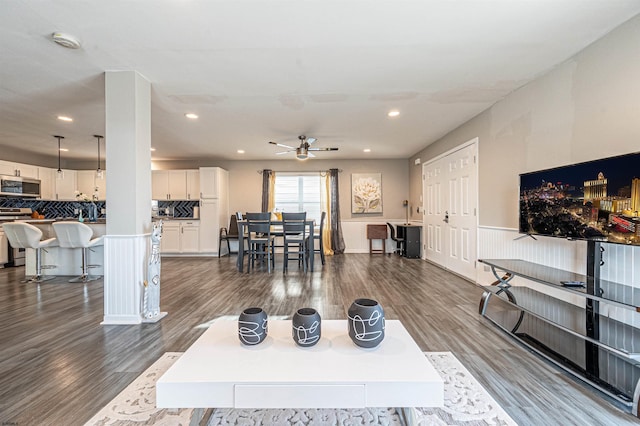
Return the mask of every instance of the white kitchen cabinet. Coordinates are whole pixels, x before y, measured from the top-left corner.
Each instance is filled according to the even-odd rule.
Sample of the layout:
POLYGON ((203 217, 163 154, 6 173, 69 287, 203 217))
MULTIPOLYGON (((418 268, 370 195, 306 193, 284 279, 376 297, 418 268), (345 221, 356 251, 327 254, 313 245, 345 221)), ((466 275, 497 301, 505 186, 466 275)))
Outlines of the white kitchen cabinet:
POLYGON ((187 170, 154 170, 152 173, 152 199, 157 200, 187 200, 187 170))
POLYGON ((8 162, 9 161, 0 160, 0 175, 4 175, 15 176, 15 168, 14 163, 8 162))
POLYGON ((199 253, 199 234, 200 222, 188 220, 168 220, 163 222, 163 233, 161 241, 161 253, 166 254, 199 253))
POLYGON ((219 210, 220 210, 220 201, 217 199, 201 199, 200 204, 200 253, 218 253, 219 237, 219 233, 221 225, 219 210))
POLYGON ((152 170, 152 199, 157 200, 167 200, 169 195, 168 182, 168 171, 152 170))
POLYGON ((89 197, 93 197, 95 189, 95 170, 78 170, 77 173, 77 190, 82 193, 89 197))
POLYGON ((57 169, 54 173, 55 173, 54 183, 55 181, 55 188, 56 200, 76 200, 75 192, 77 188, 77 172, 74 170, 63 169, 61 174, 57 173, 57 169))
POLYGON ((199 170, 186 170, 186 177, 187 199, 190 200, 196 200, 200 198, 200 177, 199 170))
POLYGON ((25 164, 17 163, 15 164, 16 168, 17 176, 32 178, 37 179, 39 178, 38 170, 37 166, 25 164))
POLYGON ((199 169, 200 183, 200 192, 201 194, 200 198, 220 198, 222 191, 227 191, 228 171, 218 167, 202 167, 199 169))
POLYGON ((41 182, 41 194, 40 199, 45 200, 56 200, 55 194, 56 196, 55 180, 57 171, 58 170, 44 167, 39 167, 38 174, 39 178, 41 182))
POLYGON ((200 221, 181 221, 180 226, 181 230, 180 253, 199 253, 199 235, 200 221))
POLYGON ((103 171, 103 178, 97 178, 95 170, 79 170, 77 173, 77 190, 93 198, 95 194, 97 200, 106 200, 106 190, 105 186, 106 180, 104 177, 107 171, 103 171))
POLYGON ((172 200, 187 200, 187 194, 186 170, 168 170, 168 177, 169 199, 172 200))
POLYGON ((181 233, 180 228, 180 223, 176 221, 163 221, 163 225, 161 243, 161 253, 180 253, 180 237, 181 233))
POLYGON ((38 166, 31 165, 0 160, 0 175, 6 175, 26 177, 30 178, 39 179, 38 166))
POLYGON ((97 190, 97 196, 98 200, 106 200, 106 170, 103 170, 102 175, 103 176, 99 177, 94 173, 94 178, 95 186, 97 190))

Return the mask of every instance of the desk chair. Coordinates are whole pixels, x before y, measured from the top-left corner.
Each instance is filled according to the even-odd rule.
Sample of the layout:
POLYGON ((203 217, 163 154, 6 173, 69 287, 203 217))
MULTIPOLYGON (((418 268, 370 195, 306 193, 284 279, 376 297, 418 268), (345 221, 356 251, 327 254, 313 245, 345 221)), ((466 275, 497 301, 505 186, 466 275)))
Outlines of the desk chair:
POLYGON ((14 222, 2 224, 2 226, 12 248, 31 248, 36 250, 36 275, 22 281, 22 283, 29 282, 38 283, 55 278, 55 276, 42 276, 42 269, 55 268, 55 265, 41 265, 42 258, 41 251, 48 247, 58 246, 58 242, 56 238, 50 238, 42 241, 43 232, 35 226, 25 223, 14 222))
POLYGON ((400 255, 404 255, 405 239, 396 237, 396 233, 395 228, 392 224, 387 222, 387 226, 389 227, 390 231, 390 237, 395 243, 396 241, 396 248, 394 249, 394 253, 396 253, 400 255))
POLYGON ((288 264, 289 260, 298 260, 298 265, 302 264, 304 271, 306 274, 308 262, 307 254, 310 248, 306 224, 306 212, 294 213, 282 212, 284 255, 283 270, 285 273, 288 269, 288 264), (292 247, 298 249, 292 251, 292 247))
POLYGON ((87 282, 99 279, 99 276, 91 276, 87 273, 89 268, 97 267, 100 265, 90 265, 88 262, 88 251, 95 247, 103 245, 104 236, 93 238, 93 231, 91 227, 82 223, 76 222, 54 222, 53 227, 59 242, 60 247, 69 248, 82 248, 82 275, 78 277, 69 280, 69 282, 87 282))
POLYGON ((319 234, 314 233, 313 250, 313 255, 320 253, 322 265, 325 265, 324 242, 323 244, 323 233, 325 222, 326 216, 326 212, 323 211, 321 215, 319 234), (316 249, 315 241, 319 241, 318 249, 316 249))
POLYGON ((238 252, 232 252, 230 248, 230 240, 234 240, 238 241, 239 239, 237 217, 235 214, 231 215, 229 228, 224 227, 220 228, 219 238, 218 257, 220 257, 221 249, 221 244, 223 240, 226 242, 228 249, 229 254, 238 252))
POLYGON ((255 261, 258 257, 262 259, 266 258, 267 262, 268 272, 271 272, 271 268, 275 266, 275 247, 274 245, 275 237, 271 235, 271 216, 269 212, 264 213, 246 213, 246 224, 248 244, 248 265, 247 269, 249 273, 255 265, 255 261))

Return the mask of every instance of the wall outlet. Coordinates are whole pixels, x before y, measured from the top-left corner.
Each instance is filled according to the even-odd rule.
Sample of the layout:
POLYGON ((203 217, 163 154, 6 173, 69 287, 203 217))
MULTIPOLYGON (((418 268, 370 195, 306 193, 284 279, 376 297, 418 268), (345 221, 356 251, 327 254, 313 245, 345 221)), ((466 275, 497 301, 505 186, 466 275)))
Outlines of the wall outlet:
POLYGON ((106 214, 106 208, 101 208, 101 214, 106 214))
POLYGON ((484 265, 484 270, 485 272, 489 272, 490 271, 490 267, 488 265, 484 265))

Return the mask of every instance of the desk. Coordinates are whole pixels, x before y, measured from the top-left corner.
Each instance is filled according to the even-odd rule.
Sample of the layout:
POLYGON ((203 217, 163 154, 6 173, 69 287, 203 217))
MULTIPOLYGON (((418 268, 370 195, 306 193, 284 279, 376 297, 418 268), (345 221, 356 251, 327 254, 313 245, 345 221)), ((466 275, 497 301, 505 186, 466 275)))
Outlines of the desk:
MULTIPOLYGON (((239 272, 243 272, 244 259, 245 231, 246 220, 238 220, 238 245, 237 268, 239 272)), ((309 244, 307 246, 307 254, 309 261, 309 271, 313 272, 314 262, 313 246, 314 242, 313 238, 314 234, 315 220, 306 220, 304 225, 307 225, 308 229, 309 244)), ((272 220, 271 224, 275 227, 276 231, 272 231, 272 235, 282 235, 282 220, 272 220)))
POLYGON ((442 407, 444 402, 444 387, 443 380, 401 323, 396 320, 387 320, 385 327, 385 339, 376 348, 364 349, 357 346, 349 339, 346 320, 322 320, 322 339, 314 346, 307 348, 296 347, 291 334, 291 321, 268 320, 268 337, 260 344, 253 346, 243 346, 238 339, 237 321, 215 321, 202 335, 164 374, 156 383, 156 406, 160 408, 195 408, 191 423, 199 422, 205 408, 354 408, 377 407, 442 407))
POLYGON ((421 240, 420 236, 422 227, 419 225, 403 224, 396 225, 398 238, 404 238, 404 245, 403 256, 407 258, 420 258, 421 248, 421 240))

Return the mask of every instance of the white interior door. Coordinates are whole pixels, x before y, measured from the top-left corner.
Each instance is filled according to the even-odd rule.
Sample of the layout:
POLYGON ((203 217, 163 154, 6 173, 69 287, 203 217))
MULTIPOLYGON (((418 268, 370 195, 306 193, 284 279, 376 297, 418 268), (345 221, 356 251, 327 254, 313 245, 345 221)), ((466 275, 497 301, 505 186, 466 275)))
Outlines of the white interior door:
POLYGON ((475 140, 423 166, 423 195, 425 202, 425 258, 471 280, 476 280, 477 234, 477 141, 475 140))

